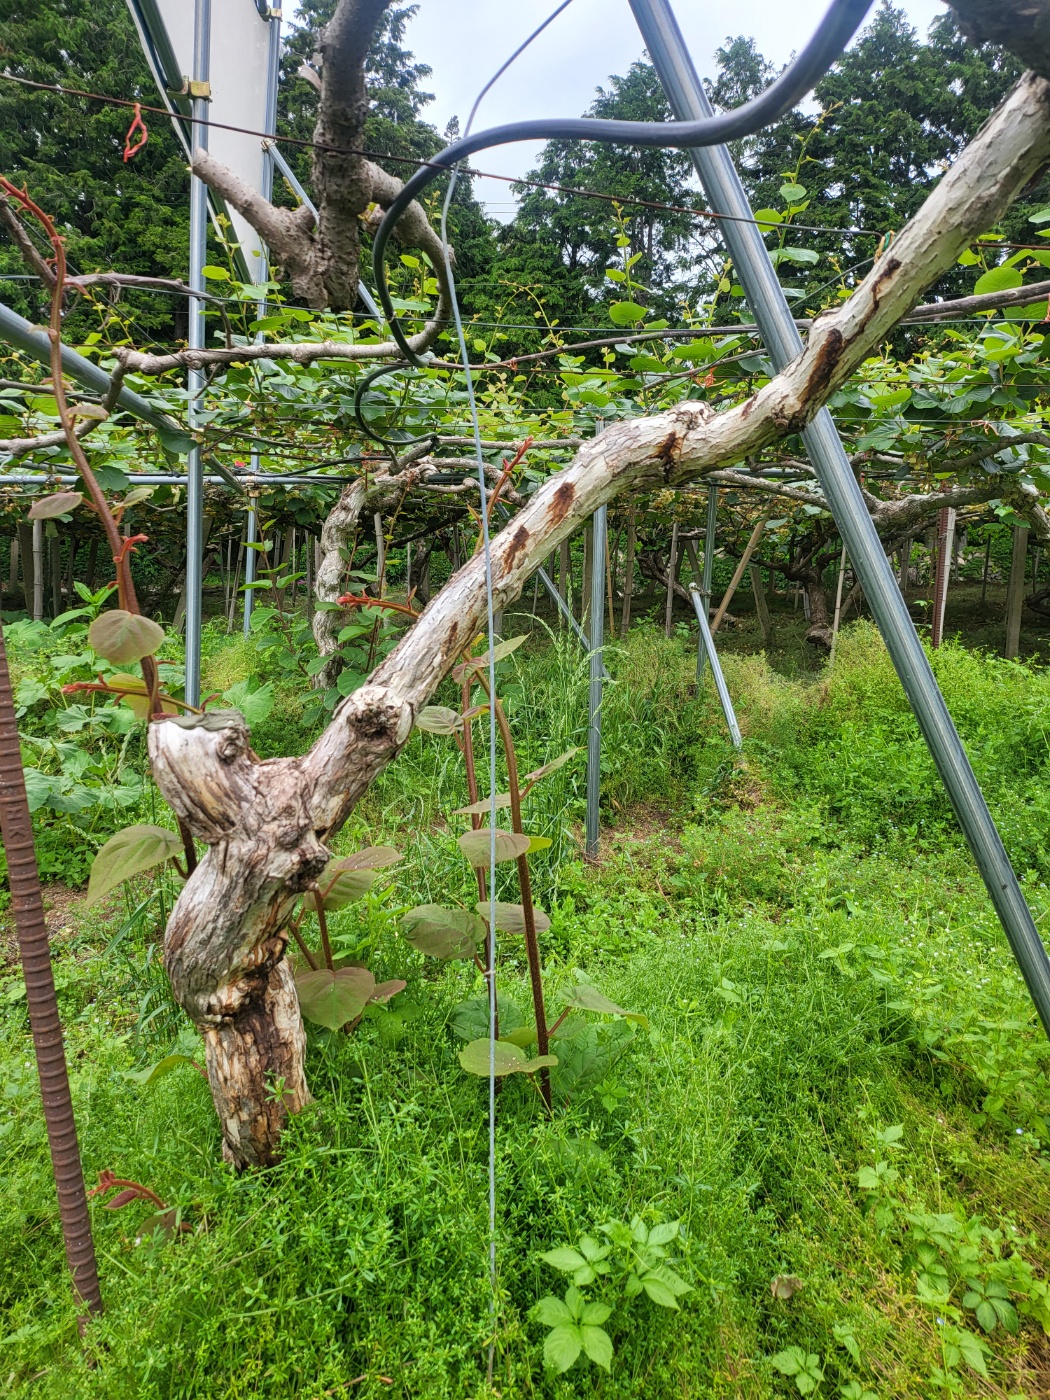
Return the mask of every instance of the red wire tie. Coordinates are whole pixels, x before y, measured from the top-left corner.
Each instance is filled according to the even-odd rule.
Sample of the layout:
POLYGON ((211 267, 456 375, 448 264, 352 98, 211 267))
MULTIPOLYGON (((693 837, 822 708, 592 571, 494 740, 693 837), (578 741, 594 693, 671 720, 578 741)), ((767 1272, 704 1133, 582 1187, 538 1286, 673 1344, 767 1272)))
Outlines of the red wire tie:
POLYGON ((148 142, 149 134, 142 117, 140 104, 135 102, 133 119, 126 135, 123 155, 123 159, 125 163, 134 158, 144 147, 148 142), (132 145, 132 137, 139 132, 139 138, 136 144, 132 145))

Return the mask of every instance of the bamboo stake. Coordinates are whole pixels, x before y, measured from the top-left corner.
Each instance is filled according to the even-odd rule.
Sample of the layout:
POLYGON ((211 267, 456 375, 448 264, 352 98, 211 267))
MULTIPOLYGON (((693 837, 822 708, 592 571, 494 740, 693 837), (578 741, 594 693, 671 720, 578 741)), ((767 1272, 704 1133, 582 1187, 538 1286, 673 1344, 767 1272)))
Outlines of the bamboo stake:
POLYGON ((667 583, 665 617, 665 637, 670 638, 672 634, 673 606, 674 596, 674 582, 677 562, 678 546, 678 523, 674 522, 672 532, 667 572, 667 583))
POLYGON ((1013 550, 1007 594, 1006 633, 1004 656, 1009 659, 1017 657, 1019 650, 1029 531, 1027 527, 1015 527, 1013 534, 1013 550))
POLYGON ((628 519, 624 570, 623 597, 621 616, 621 635, 625 635, 630 625, 635 561, 636 537, 636 516, 635 507, 630 507, 628 519))
POLYGON ((719 606, 711 625, 712 636, 717 632, 754 551, 758 544, 772 511, 770 507, 761 517, 754 528, 732 578, 729 586, 719 606))
POLYGON ((837 645, 837 639, 841 618, 843 585, 847 558, 846 546, 843 544, 840 561, 836 592, 836 602, 833 623, 831 644, 829 660, 829 669, 834 663, 835 653, 837 645))
POLYGON ((759 566, 749 563, 748 568, 750 581, 755 603, 756 612, 761 629, 764 646, 769 647, 771 640, 772 632, 770 614, 759 566))
POLYGON ((611 551, 606 549, 605 569, 607 597, 608 625, 611 639, 616 640, 616 630, 615 621, 611 551))

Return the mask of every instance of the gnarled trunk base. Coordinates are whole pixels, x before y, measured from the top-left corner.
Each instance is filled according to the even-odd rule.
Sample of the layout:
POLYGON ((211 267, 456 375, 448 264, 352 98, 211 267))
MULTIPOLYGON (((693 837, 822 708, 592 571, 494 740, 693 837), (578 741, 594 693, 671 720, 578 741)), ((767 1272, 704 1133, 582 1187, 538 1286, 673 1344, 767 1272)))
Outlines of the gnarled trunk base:
POLYGON ((284 959, 273 966, 261 994, 249 1000, 233 1017, 205 1029, 208 1074, 216 1110, 223 1129, 223 1157, 239 1168, 271 1165, 277 1158, 276 1146, 288 1115, 299 1111, 310 1100, 304 1069, 306 1043, 292 971, 284 959))

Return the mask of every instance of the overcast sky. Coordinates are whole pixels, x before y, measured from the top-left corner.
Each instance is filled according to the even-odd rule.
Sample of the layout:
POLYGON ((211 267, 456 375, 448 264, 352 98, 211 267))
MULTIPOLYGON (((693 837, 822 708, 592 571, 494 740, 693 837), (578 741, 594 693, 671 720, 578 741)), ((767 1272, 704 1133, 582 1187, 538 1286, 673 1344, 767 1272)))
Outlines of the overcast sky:
MULTIPOLYGON (((642 53, 642 44, 627 0, 575 0, 517 61, 486 98, 479 111, 476 128, 529 117, 582 114, 610 74, 623 74, 642 53)), ((453 114, 463 123, 480 88, 537 24, 554 8, 557 0, 420 0, 418 15, 409 23, 405 45, 434 70, 426 88, 436 95, 422 115, 442 132, 453 114)), ((805 43, 825 9, 827 0, 736 0, 727 8, 700 0, 677 0, 675 10, 701 77, 713 73, 715 51, 728 36, 752 35, 766 58, 780 65, 805 43)), ((473 159, 478 168, 506 175, 524 175, 534 163, 539 146, 523 144, 482 152, 473 159)), ((481 180, 475 188, 492 215, 506 219, 514 208, 507 184, 481 180)), ((935 0, 897 0, 922 35, 944 6, 935 0)))

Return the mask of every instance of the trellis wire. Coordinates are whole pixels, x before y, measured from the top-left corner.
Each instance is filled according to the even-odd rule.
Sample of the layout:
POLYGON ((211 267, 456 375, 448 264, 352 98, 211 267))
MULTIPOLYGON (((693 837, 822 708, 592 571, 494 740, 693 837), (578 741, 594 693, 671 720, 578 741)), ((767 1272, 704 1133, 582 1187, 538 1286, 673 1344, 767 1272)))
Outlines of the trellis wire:
MULTIPOLYGON (((496 1244, 495 1093, 495 1060, 497 1013, 496 964, 497 941, 496 914, 497 752, 495 630, 488 495, 479 417, 470 362, 455 285, 447 228, 448 215, 459 172, 453 169, 442 206, 440 228, 442 251, 461 364, 464 371, 478 479, 485 578, 488 651, 489 725, 489 941, 488 995, 490 1056, 489 1063, 488 1182, 490 1309, 492 1332, 488 1356, 488 1378, 491 1385, 494 1367, 498 1285, 496 1244)), ((572 0, 564 0, 517 48, 477 94, 464 129, 468 134, 481 101, 499 77, 572 0)))

